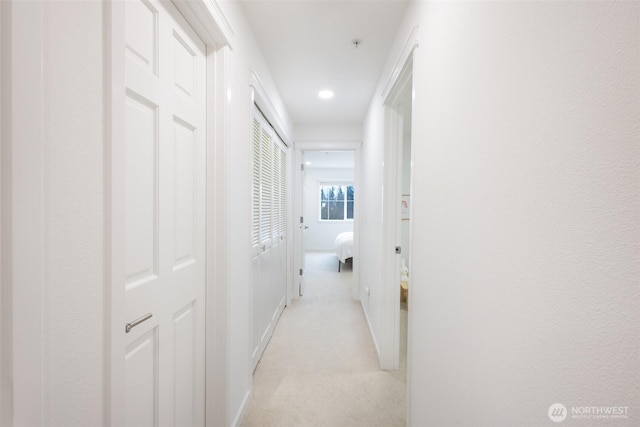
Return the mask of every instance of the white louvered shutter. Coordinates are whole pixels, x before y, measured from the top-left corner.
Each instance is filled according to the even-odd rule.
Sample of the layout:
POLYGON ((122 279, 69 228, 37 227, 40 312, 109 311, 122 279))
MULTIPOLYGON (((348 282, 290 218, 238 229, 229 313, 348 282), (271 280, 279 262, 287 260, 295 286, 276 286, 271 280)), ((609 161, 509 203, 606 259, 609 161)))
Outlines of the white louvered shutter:
POLYGON ((261 164, 260 166, 261 130, 261 125, 257 118, 253 118, 253 146, 252 185, 252 223, 251 227, 252 241, 252 246, 254 249, 259 247, 260 243, 260 183, 261 179, 260 174, 261 164))
POLYGON ((280 159, 279 176, 280 190, 278 202, 279 218, 279 232, 282 237, 286 237, 287 225, 287 179, 286 181, 287 172, 286 153, 283 149, 279 149, 280 159))
POLYGON ((261 132, 261 160, 260 185, 261 189, 260 200, 260 244, 269 247, 271 243, 271 235, 273 212, 272 206, 273 196, 273 154, 271 149, 272 139, 269 131, 264 126, 261 132))
POLYGON ((273 183, 274 191, 272 203, 273 209, 273 235, 274 239, 279 239, 280 233, 280 226, 279 221, 280 217, 279 212, 279 202, 281 190, 280 176, 279 172, 280 168, 280 152, 278 139, 274 138, 272 141, 273 165, 273 183))
POLYGON ((254 110, 252 134, 253 161, 252 176, 252 222, 251 226, 252 244, 252 288, 253 310, 252 361, 255 367, 273 331, 276 322, 286 303, 287 263, 286 221, 287 155, 284 144, 257 107, 254 110))

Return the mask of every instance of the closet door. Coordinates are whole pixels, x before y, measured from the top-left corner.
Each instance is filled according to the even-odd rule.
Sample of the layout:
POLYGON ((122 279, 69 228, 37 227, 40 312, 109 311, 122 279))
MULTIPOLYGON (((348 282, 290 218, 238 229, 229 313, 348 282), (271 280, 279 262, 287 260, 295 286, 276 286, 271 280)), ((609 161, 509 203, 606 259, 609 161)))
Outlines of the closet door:
POLYGON ((125 162, 124 167, 125 277, 121 277, 125 293, 126 326, 112 333, 124 336, 121 356, 125 361, 125 426, 204 425, 205 297, 205 193, 206 77, 205 46, 172 3, 142 0, 126 1, 126 48, 122 53, 126 58, 125 162))
POLYGON ((261 135, 260 189, 261 193, 260 200, 260 241, 261 245, 260 262, 260 278, 255 284, 255 294, 258 299, 258 309, 256 313, 258 318, 257 329, 258 344, 257 355, 259 359, 271 335, 271 306, 270 301, 272 297, 272 266, 274 257, 273 244, 273 171, 273 153, 271 148, 273 143, 272 132, 263 120, 262 124, 261 135))
POLYGON ((273 154, 272 150, 273 140, 271 131, 266 121, 259 111, 254 108, 253 127, 253 147, 252 214, 252 258, 253 282, 252 286, 253 302, 253 343, 252 360, 255 368, 270 336, 271 321, 270 317, 272 291, 273 227, 273 195, 274 191, 273 174, 273 154))
POLYGON ((273 278, 273 286, 274 322, 286 303, 287 265, 287 200, 287 154, 284 145, 278 140, 274 147, 277 157, 276 161, 277 165, 275 173, 276 196, 274 202, 275 219, 274 224, 275 254, 273 278))
POLYGON ((282 183, 282 177, 286 178, 286 151, 280 139, 259 111, 254 107, 252 135, 253 139, 252 216, 252 277, 253 323, 252 360, 255 367, 264 350, 286 301, 286 182, 282 183))
POLYGON ((251 289, 252 295, 252 327, 251 344, 253 368, 257 365, 259 358, 258 350, 259 346, 258 331, 259 319, 258 312, 259 304, 258 285, 260 281, 260 270, 261 256, 263 249, 261 242, 260 230, 261 210, 260 202, 261 190, 260 186, 261 174, 260 156, 261 152, 261 123, 254 111, 253 122, 253 129, 252 136, 253 140, 252 149, 252 227, 251 231, 252 239, 252 247, 251 251, 252 257, 252 285, 251 289))

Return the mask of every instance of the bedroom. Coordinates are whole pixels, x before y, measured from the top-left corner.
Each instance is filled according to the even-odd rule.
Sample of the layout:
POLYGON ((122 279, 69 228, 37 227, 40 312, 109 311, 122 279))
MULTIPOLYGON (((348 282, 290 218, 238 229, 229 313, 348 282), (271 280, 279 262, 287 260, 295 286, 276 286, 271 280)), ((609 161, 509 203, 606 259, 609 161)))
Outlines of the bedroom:
POLYGON ((309 252, 331 254, 335 259, 336 271, 345 268, 352 269, 353 242, 351 237, 351 246, 345 238, 347 233, 353 233, 355 216, 355 198, 357 194, 355 187, 355 164, 353 151, 304 151, 305 169, 303 215, 305 219, 304 248, 305 254, 309 252), (336 249, 336 240, 339 236, 342 244, 336 249))

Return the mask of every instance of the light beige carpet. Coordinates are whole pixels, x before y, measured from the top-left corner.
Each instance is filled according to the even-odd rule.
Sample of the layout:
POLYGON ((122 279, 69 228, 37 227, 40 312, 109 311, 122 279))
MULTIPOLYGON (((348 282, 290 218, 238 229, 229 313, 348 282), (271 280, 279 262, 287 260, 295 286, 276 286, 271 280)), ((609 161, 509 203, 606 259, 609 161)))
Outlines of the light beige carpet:
POLYGON ((252 397, 242 425, 246 427, 291 426, 405 426, 406 388, 405 360, 402 356, 401 371, 380 371, 375 350, 360 303, 351 298, 352 271, 350 266, 338 273, 335 254, 309 253, 306 258, 306 288, 303 296, 285 309, 272 337, 254 374, 252 397))

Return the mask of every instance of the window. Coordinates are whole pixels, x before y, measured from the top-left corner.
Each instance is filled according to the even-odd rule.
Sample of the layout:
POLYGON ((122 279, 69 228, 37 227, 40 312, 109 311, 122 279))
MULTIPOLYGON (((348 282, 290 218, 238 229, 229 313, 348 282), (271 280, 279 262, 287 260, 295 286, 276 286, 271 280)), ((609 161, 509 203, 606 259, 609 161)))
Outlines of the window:
POLYGON ((347 184, 320 184, 320 220, 352 220, 354 217, 354 186, 347 184))

